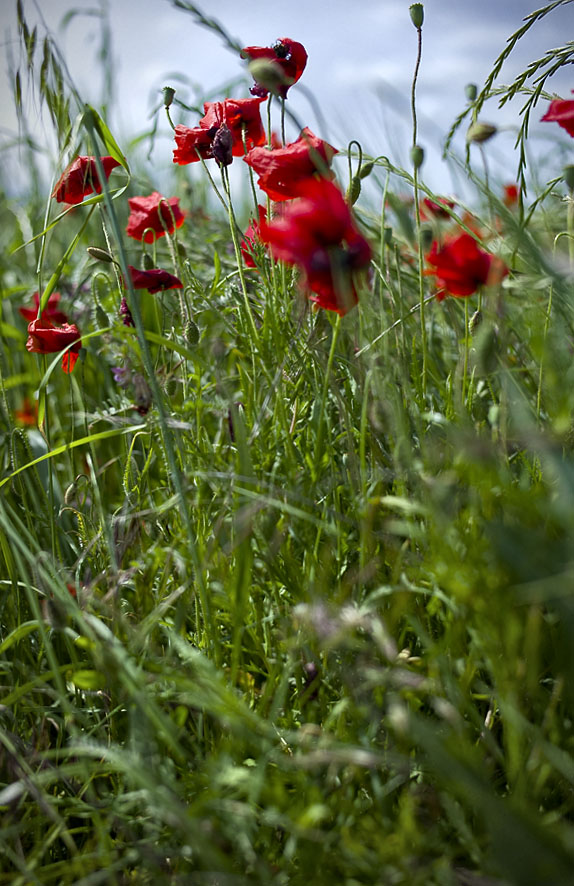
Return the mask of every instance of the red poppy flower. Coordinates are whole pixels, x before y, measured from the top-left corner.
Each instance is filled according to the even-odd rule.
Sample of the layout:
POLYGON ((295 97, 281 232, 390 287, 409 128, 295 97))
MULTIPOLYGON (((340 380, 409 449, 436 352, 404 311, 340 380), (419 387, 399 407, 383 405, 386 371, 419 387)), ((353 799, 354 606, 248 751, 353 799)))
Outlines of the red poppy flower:
POLYGON ((65 349, 71 344, 71 348, 64 353, 62 359, 62 368, 67 373, 71 373, 75 365, 81 346, 80 333, 77 325, 65 323, 61 326, 56 326, 47 319, 44 317, 33 320, 28 326, 28 339, 26 343, 26 349, 30 352, 45 354, 56 353, 65 349))
MULTIPOLYGON (((49 297, 47 304, 42 313, 42 317, 57 324, 68 323, 68 316, 57 308, 60 300, 60 293, 54 292, 49 297)), ((29 322, 37 318, 40 301, 39 293, 35 292, 33 296, 34 308, 19 307, 19 313, 29 322)))
POLYGON ((36 401, 33 405, 29 398, 25 397, 22 404, 22 408, 14 412, 15 419, 20 424, 26 426, 37 426, 38 410, 38 405, 36 401))
POLYGON ((422 221, 431 221, 434 219, 448 219, 450 216, 448 209, 452 210, 456 205, 454 201, 444 198, 439 198, 438 202, 434 202, 428 198, 424 198, 421 202, 419 207, 420 217, 422 221))
POLYGON ((541 121, 551 121, 556 122, 567 131, 570 136, 574 137, 574 100, 564 100, 558 99, 552 101, 547 112, 541 119, 541 121))
POLYGON ((367 267, 371 257, 370 246, 357 228, 348 205, 338 188, 332 183, 324 179, 309 179, 301 189, 301 197, 286 205, 281 217, 268 224, 262 220, 260 227, 262 241, 269 244, 274 257, 298 266, 303 270, 305 287, 312 292, 311 300, 319 306, 343 315, 358 302, 352 273, 367 267))
POLYGON ((271 199, 277 202, 292 199, 300 195, 302 186, 315 176, 319 175, 332 180, 333 174, 329 169, 333 156, 338 153, 336 149, 313 134, 306 126, 296 141, 282 148, 270 149, 255 146, 243 159, 258 175, 258 185, 271 199))
POLYGON ((159 192, 154 192, 146 197, 135 197, 128 200, 130 211, 126 232, 131 237, 137 240, 151 243, 156 239, 168 233, 172 234, 175 229, 183 225, 185 218, 184 214, 179 208, 179 199, 175 197, 165 199, 159 192))
POLYGON ((134 289, 146 289, 152 294, 169 289, 183 289, 183 282, 177 277, 162 269, 140 270, 136 269, 132 266, 128 266, 134 289))
POLYGON ((447 239, 440 248, 434 241, 426 261, 435 266, 436 270, 427 270, 427 274, 436 275, 438 288, 437 299, 443 300, 446 293, 461 297, 472 295, 482 285, 490 285, 501 280, 509 272, 501 260, 481 249, 472 236, 465 232, 453 238, 447 239))
MULTIPOLYGON (((81 203, 85 197, 93 193, 101 194, 102 187, 98 174, 95 158, 91 156, 79 156, 69 165, 60 178, 51 196, 59 202, 75 205, 81 203)), ((112 170, 121 164, 111 156, 104 156, 101 160, 107 180, 112 170)))
POLYGON ((510 208, 518 203, 519 191, 519 187, 515 184, 506 184, 503 188, 503 202, 506 206, 510 208))
POLYGON ((176 148, 173 154, 173 162, 182 165, 197 161, 201 158, 206 159, 215 158, 220 165, 229 165, 233 156, 244 156, 245 150, 265 143, 266 139, 260 113, 260 105, 265 99, 260 97, 249 99, 227 99, 221 102, 205 102, 204 107, 204 117, 200 119, 198 127, 190 128, 180 125, 176 126, 175 131, 176 148), (227 145, 222 152, 220 142, 226 141, 229 137, 225 130, 229 130, 231 141, 230 149, 231 156, 227 156, 227 145), (245 148, 243 141, 245 136, 245 148))
MULTIPOLYGON (((241 50, 241 56, 251 61, 260 60, 268 60, 280 70, 281 82, 277 89, 280 96, 285 98, 290 87, 299 80, 305 68, 308 56, 303 45, 288 38, 281 38, 271 47, 248 46, 241 50)), ((253 95, 267 96, 269 91, 264 84, 256 83, 250 90, 253 95)))
POLYGON ((246 266, 252 268, 257 268, 253 256, 255 244, 261 243, 260 228, 261 224, 266 222, 267 218, 267 212, 266 207, 258 204, 258 220, 252 219, 246 231, 243 239, 241 243, 241 252, 246 266))

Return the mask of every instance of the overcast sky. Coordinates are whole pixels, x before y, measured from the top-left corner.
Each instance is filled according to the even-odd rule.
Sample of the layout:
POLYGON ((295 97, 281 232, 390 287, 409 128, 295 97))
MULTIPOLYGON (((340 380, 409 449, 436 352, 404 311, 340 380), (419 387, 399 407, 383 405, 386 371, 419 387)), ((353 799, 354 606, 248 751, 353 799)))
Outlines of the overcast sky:
MULTIPOLYGON (((302 122, 341 149, 352 138, 359 138, 368 153, 389 155, 396 163, 407 164, 410 135, 410 87, 416 52, 416 33, 409 16, 410 0, 207 0, 196 4, 217 21, 242 45, 270 45, 281 36, 303 42, 310 58, 301 82, 290 91, 289 104, 302 122), (325 124, 316 116, 304 90, 312 94, 320 106, 325 124)), ((149 128, 149 112, 160 100, 161 87, 171 82, 183 99, 194 101, 194 92, 183 84, 188 78, 216 99, 220 87, 245 73, 244 64, 225 47, 217 35, 199 26, 190 14, 174 8, 170 0, 112 0, 110 11, 119 113, 112 122, 120 139, 149 128)), ((429 156, 424 171, 433 187, 455 191, 455 185, 439 160, 441 143, 455 116, 465 107, 464 86, 471 81, 481 86, 508 37, 520 26, 523 18, 544 3, 540 0, 426 0, 423 34, 423 56, 419 77, 420 140, 429 156)), ((86 101, 101 103, 101 70, 96 57, 101 37, 96 17, 83 15, 75 17, 63 31, 59 26, 65 13, 72 8, 87 11, 99 7, 99 0, 40 0, 41 15, 62 48, 73 79, 86 101)), ((533 27, 504 68, 499 83, 507 83, 531 61, 572 38, 574 31, 574 3, 566 3, 533 27)), ((506 163, 512 178, 514 129, 519 123, 520 99, 500 111, 491 101, 482 118, 507 128, 492 144, 493 165, 506 163)), ((10 55, 22 66, 15 21, 16 0, 0 0, 0 24, 5 72, 10 55)), ((3 133, 17 130, 6 76, 0 81, 0 121, 3 133)), ((158 168, 171 162, 172 134, 163 119, 153 159, 158 168)), ((567 98, 574 87, 574 69, 571 65, 549 82, 548 89, 567 98)), ((548 124, 537 125, 547 105, 543 101, 534 117, 532 144, 549 135, 548 124)), ((23 0, 25 15, 31 25, 40 19, 34 0, 23 0)), ((197 116, 189 113, 181 122, 197 126, 197 116)), ((247 96, 248 81, 233 94, 247 96)))

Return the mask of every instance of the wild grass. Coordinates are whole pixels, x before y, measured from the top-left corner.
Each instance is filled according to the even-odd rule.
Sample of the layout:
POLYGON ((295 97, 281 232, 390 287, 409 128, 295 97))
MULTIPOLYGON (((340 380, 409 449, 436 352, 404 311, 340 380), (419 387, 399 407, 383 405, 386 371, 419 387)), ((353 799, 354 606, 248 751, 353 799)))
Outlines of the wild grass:
MULTIPOLYGON (((355 210, 375 256, 356 308, 341 319, 309 306, 294 271, 258 250, 256 272, 238 264, 227 216, 185 185, 186 170, 177 170, 173 188, 188 216, 183 227, 149 245, 126 239, 127 197, 144 192, 129 180, 129 151, 118 146, 101 113, 80 103, 53 42, 30 30, 19 2, 20 29, 29 67, 16 80, 16 97, 35 85, 52 118, 63 156, 112 154, 125 162, 98 196, 62 216, 28 151, 32 188, 23 200, 4 200, 1 208, 0 591, 0 884, 346 884, 569 886, 574 868, 574 533, 573 202, 559 167, 552 182, 508 207, 473 155, 465 173, 477 188, 472 220, 455 204, 444 221, 420 222, 401 196, 414 186, 432 199, 421 170, 395 168, 385 157, 363 159, 363 169, 379 184, 380 212, 364 209, 354 176, 355 210), (484 293, 438 301, 421 260, 431 241, 462 225, 503 258, 511 273, 484 293), (73 374, 62 373, 60 354, 37 356, 26 351, 26 326, 17 309, 52 287, 82 332, 83 349, 73 374), (117 315, 128 267, 147 262, 178 274, 186 288, 152 295, 127 288, 135 326, 125 327, 117 315), (107 251, 120 266, 95 260, 87 247, 107 251)), ((494 90, 494 77, 478 96, 478 109, 494 90)), ((523 187, 529 173, 518 145, 523 187)), ((506 95, 523 90, 520 77, 506 95)))

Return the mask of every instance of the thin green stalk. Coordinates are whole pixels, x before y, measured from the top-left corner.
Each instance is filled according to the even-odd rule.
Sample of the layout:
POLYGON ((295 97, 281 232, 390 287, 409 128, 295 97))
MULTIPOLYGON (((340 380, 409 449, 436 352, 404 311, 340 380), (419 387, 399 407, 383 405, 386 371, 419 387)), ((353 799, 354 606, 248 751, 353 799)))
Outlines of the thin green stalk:
POLYGON ((332 333, 331 345, 324 377, 322 390, 318 420, 318 425, 315 446, 314 471, 315 479, 317 478, 319 465, 322 457, 322 449, 324 433, 324 417, 332 367, 341 324, 341 316, 337 315, 332 333))
POLYGON ((239 277, 243 295, 247 319, 253 336, 253 341, 257 342, 259 338, 258 331, 254 319, 249 300, 244 271, 243 260, 238 235, 238 228, 232 204, 231 194, 228 171, 226 167, 222 166, 221 171, 223 187, 226 195, 230 229, 235 253, 239 277))
MULTIPOLYGON (((423 361, 421 379, 421 388, 423 400, 426 396, 427 374, 427 344, 424 287, 423 277, 424 265, 422 247, 422 234, 419 203, 418 162, 414 162, 414 168, 413 177, 416 229, 418 256, 418 274, 421 340, 423 361)), ((417 145, 417 133, 418 129, 416 107, 416 86, 422 55, 422 27, 417 27, 417 55, 411 90, 411 107, 413 130, 413 150, 417 145)))

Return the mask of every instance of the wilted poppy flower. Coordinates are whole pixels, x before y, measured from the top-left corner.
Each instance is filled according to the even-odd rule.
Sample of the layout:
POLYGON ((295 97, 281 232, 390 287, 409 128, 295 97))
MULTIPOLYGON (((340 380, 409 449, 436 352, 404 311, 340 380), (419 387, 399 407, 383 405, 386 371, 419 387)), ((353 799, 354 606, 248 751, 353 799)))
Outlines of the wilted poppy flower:
POLYGON ((472 236, 465 232, 456 237, 445 240, 441 248, 435 241, 426 259, 437 270, 427 270, 427 274, 436 275, 438 288, 437 299, 443 300, 446 293, 461 297, 472 295, 482 285, 490 285, 499 281, 509 272, 501 260, 481 249, 472 236))
MULTIPOLYGON (((98 174, 95 158, 91 156, 79 156, 69 165, 60 178, 51 196, 59 202, 75 205, 81 203, 85 197, 93 193, 100 194, 102 190, 102 186, 98 174)), ((122 164, 110 156, 101 157, 101 160, 107 180, 113 169, 122 164)))
POLYGON ((419 207, 420 217, 422 221, 431 221, 435 219, 447 219, 451 217, 447 210, 452 210, 456 205, 454 201, 444 198, 439 198, 437 202, 433 201, 428 198, 424 198, 421 202, 419 207))
POLYGON ((253 257, 254 248, 256 243, 261 243, 260 228, 261 224, 266 222, 267 218, 267 212, 266 207, 258 204, 258 220, 252 219, 250 224, 246 230, 241 245, 241 251, 246 267, 255 268, 256 264, 253 257))
POLYGON ((255 146, 243 159, 258 175, 258 185, 271 199, 277 202, 292 199, 300 195, 302 185, 317 175, 332 179, 333 175, 329 168, 331 161, 337 150, 313 134, 306 126, 296 141, 282 148, 270 149, 255 146))
POLYGON ((147 289, 151 294, 168 289, 183 289, 183 282, 177 277, 162 269, 140 270, 136 269, 132 266, 128 266, 132 282, 134 289, 147 289))
POLYGON ((367 267, 371 257, 370 246, 357 228, 348 205, 339 189, 332 183, 324 179, 309 179, 301 189, 301 197, 286 205, 281 216, 268 224, 261 220, 260 229, 261 241, 269 244, 274 257, 300 267, 304 273, 304 284, 313 294, 310 298, 319 306, 343 315, 358 302, 353 273, 367 267))
POLYGON ((133 328, 135 327, 135 322, 134 324, 133 318, 125 297, 122 297, 119 310, 119 314, 121 318, 123 325, 133 328))
POLYGON ((67 373, 71 373, 75 365, 81 346, 80 333, 77 325, 65 323, 61 326, 56 326, 44 317, 32 321, 28 326, 28 339, 26 343, 26 348, 29 352, 45 354, 56 353, 65 349, 70 345, 73 346, 62 355, 62 368, 67 373))
POLYGON ((557 122, 570 136, 574 137, 574 100, 566 100, 558 99, 552 101, 547 112, 541 119, 541 121, 550 122, 557 122))
MULTIPOLYGON (((308 56, 304 46, 300 43, 287 38, 281 38, 271 47, 248 46, 241 50, 241 56, 251 62, 259 60, 267 60, 279 69, 280 76, 277 91, 281 97, 285 98, 290 87, 299 80, 305 68, 308 56)), ((269 91, 265 83, 256 83, 250 90, 253 95, 262 96, 267 96, 269 91)))
POLYGON ((137 240, 151 243, 156 239, 168 233, 172 234, 175 230, 183 225, 185 218, 183 213, 179 208, 179 199, 175 197, 165 198, 156 191, 148 196, 135 197, 128 200, 130 211, 126 232, 131 237, 137 240))
MULTIPOLYGON (((57 308, 60 300, 60 294, 54 291, 49 297, 48 301, 42 313, 42 317, 57 324, 68 323, 68 316, 57 308)), ((29 323, 37 317, 40 301, 39 293, 35 292, 33 296, 34 308, 19 307, 19 312, 29 323)))
POLYGON ((249 99, 229 99, 219 102, 205 102, 204 107, 204 117, 200 119, 198 127, 190 128, 180 125, 176 126, 175 131, 176 148, 173 157, 173 162, 182 165, 197 161, 201 158, 206 159, 215 158, 220 165, 228 165, 232 158, 220 154, 221 141, 228 138, 226 128, 231 135, 231 156, 244 156, 245 150, 265 143, 266 139, 260 113, 260 105, 265 99, 260 97, 249 99))

